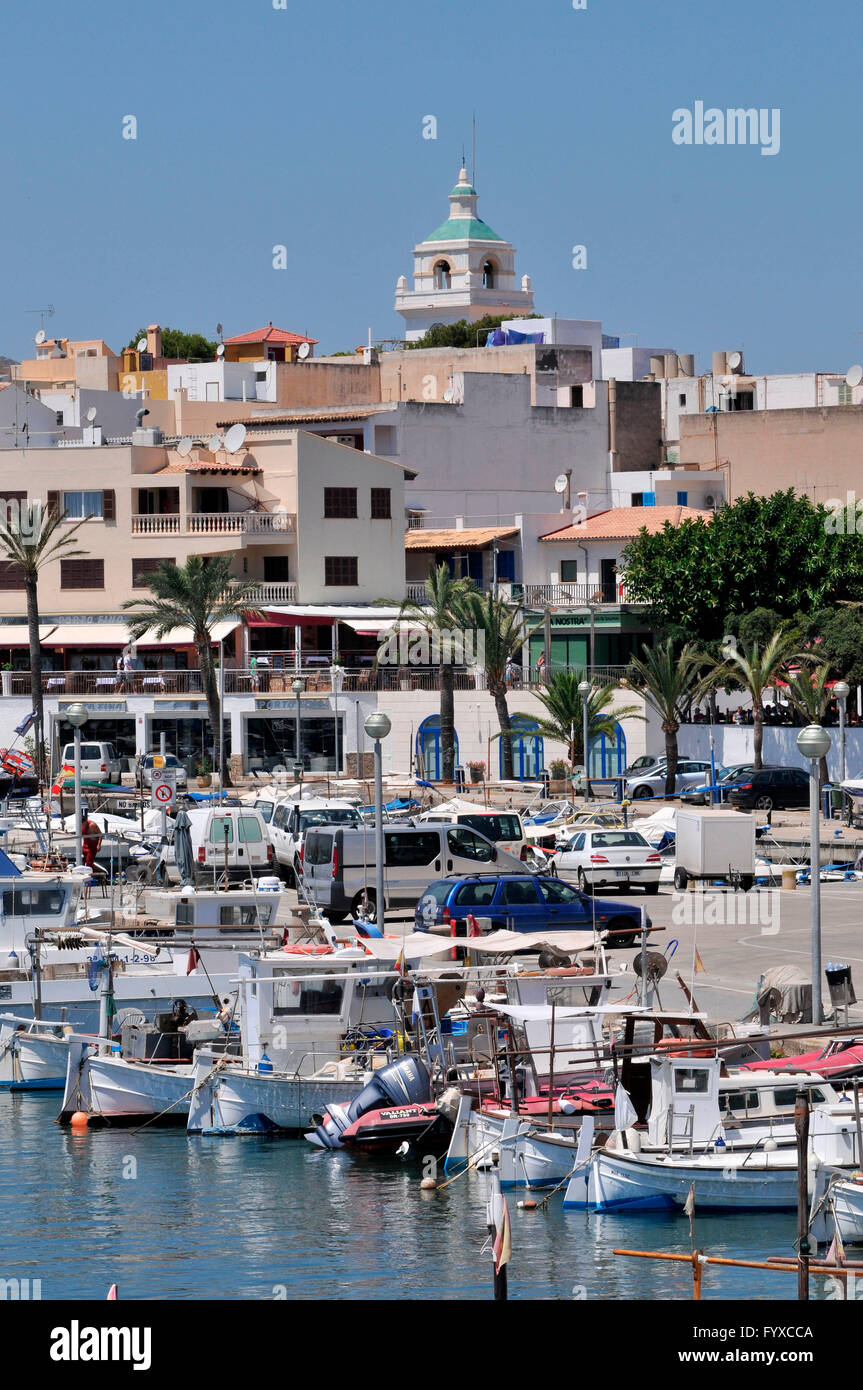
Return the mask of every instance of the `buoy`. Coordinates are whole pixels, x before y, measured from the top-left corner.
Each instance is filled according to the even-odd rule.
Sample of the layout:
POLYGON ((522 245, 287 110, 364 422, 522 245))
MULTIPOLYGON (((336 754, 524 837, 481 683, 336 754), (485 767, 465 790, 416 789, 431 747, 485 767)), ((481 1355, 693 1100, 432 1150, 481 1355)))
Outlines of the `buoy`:
POLYGON ((422 1179, 420 1184, 421 1190, 427 1191, 435 1189, 437 1185, 435 1179, 430 1177, 427 1177, 422 1179))
POLYGON ((75 1111, 72 1116, 70 1123, 73 1128, 86 1128, 89 1122, 89 1113, 81 1111, 75 1111))
POLYGON ((537 1201, 530 1199, 524 1201, 520 1201, 516 1204, 518 1209, 529 1210, 534 1210, 537 1206, 537 1201))

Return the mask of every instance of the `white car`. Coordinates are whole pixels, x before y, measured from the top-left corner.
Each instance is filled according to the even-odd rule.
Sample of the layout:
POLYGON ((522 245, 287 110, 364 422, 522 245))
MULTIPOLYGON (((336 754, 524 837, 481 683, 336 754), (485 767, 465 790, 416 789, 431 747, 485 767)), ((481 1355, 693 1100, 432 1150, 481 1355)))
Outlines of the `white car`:
MULTIPOLYGON (((624 795, 629 799, 665 798, 666 770, 667 764, 663 761, 655 768, 636 773, 626 779, 624 786, 624 795)), ((704 785, 705 779, 709 778, 711 766, 708 761, 681 758, 678 762, 673 795, 678 795, 690 787, 704 785)))
POLYGON ((574 873, 581 891, 615 884, 624 889, 634 886, 643 887, 646 893, 656 894, 660 888, 661 856, 637 830, 590 828, 576 833, 556 858, 558 873, 574 873))

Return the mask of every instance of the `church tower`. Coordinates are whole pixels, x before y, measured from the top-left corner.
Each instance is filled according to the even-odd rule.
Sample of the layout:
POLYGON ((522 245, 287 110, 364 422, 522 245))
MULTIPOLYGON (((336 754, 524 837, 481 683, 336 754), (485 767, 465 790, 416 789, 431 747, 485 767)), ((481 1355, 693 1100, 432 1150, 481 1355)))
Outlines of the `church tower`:
POLYGON ((516 288, 514 246, 506 242, 477 215, 477 194, 463 166, 458 182, 449 195, 449 215, 447 220, 414 248, 414 289, 409 291, 406 276, 400 276, 396 289, 395 309, 405 320, 407 341, 419 340, 434 323, 450 324, 462 319, 476 321, 489 314, 520 318, 532 311, 534 302, 529 275, 522 276, 521 288, 516 288))

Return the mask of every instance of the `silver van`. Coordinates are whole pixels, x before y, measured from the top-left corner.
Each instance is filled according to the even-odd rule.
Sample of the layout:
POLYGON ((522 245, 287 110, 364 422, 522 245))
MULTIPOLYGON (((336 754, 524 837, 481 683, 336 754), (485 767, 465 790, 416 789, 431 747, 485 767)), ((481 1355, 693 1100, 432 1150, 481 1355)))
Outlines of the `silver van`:
MULTIPOLYGON (((484 872, 494 863, 497 872, 524 872, 520 860, 495 845, 486 836, 466 825, 426 824, 384 826, 384 878, 386 907, 414 907, 431 882, 446 875, 462 876, 484 872)), ((330 826, 308 830, 303 848, 303 882, 306 892, 335 922, 358 913, 366 900, 373 915, 376 902, 376 871, 374 827, 330 826)))

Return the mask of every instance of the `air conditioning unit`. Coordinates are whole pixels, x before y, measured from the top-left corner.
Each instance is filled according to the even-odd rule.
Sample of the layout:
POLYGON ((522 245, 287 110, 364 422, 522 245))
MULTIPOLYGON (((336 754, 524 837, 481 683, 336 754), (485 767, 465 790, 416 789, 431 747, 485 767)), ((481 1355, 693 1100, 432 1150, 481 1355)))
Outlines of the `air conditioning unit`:
POLYGON ((716 497, 712 494, 707 494, 704 499, 704 509, 716 510, 719 504, 716 497))

